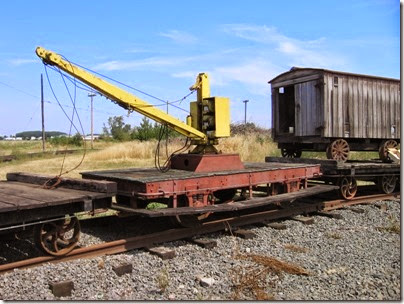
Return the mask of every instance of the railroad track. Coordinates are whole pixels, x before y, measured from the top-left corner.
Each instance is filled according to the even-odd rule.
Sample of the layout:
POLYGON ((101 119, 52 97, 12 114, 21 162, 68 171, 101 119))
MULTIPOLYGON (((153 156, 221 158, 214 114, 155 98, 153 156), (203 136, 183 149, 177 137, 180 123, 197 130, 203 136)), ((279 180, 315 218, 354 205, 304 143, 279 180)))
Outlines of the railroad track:
POLYGON ((389 194, 377 194, 360 196, 348 201, 346 200, 323 200, 319 199, 313 200, 310 203, 304 200, 295 201, 286 205, 279 205, 277 209, 260 211, 248 214, 241 214, 225 218, 202 223, 197 227, 171 229, 150 234, 127 238, 76 249, 62 257, 48 256, 42 256, 6 264, 0 265, 0 274, 17 269, 23 269, 38 266, 44 263, 57 263, 84 258, 91 258, 104 255, 117 254, 136 249, 151 247, 161 243, 184 239, 190 239, 196 236, 226 230, 231 230, 243 226, 256 223, 283 219, 293 217, 299 215, 320 212, 324 215, 328 214, 325 212, 360 204, 369 204, 378 201, 400 199, 400 192, 389 194))

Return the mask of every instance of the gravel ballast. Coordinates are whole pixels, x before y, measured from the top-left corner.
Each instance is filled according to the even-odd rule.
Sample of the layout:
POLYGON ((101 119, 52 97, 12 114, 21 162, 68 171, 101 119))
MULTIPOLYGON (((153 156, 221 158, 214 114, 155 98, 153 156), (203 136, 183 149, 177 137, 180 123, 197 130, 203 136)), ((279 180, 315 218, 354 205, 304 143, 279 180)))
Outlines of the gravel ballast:
MULTIPOLYGON (((184 240, 162 244, 166 247, 174 249, 176 254, 173 259, 164 260, 144 250, 134 250, 124 254, 86 259, 56 264, 47 264, 34 268, 14 271, 0 276, 0 299, 5 300, 198 300, 265 299, 284 300, 401 300, 400 245, 400 201, 390 201, 360 206, 364 213, 356 213, 348 208, 334 211, 342 216, 342 220, 315 215, 313 225, 305 225, 299 222, 290 220, 282 221, 288 228, 284 230, 276 230, 269 227, 243 227, 257 234, 253 239, 242 239, 223 232, 204 236, 204 238, 215 239, 218 245, 212 249, 205 249, 184 240), (309 275, 292 274, 280 271, 270 271, 271 267, 255 263, 250 258, 254 256, 274 258, 305 270, 309 275), (58 298, 51 293, 49 283, 71 280, 74 285, 71 296, 58 298), (133 266, 132 272, 119 276, 112 269, 127 262, 133 266), (386 210, 377 206, 386 204, 386 210)), ((94 237, 83 235, 83 243, 86 239, 94 243, 94 237)))

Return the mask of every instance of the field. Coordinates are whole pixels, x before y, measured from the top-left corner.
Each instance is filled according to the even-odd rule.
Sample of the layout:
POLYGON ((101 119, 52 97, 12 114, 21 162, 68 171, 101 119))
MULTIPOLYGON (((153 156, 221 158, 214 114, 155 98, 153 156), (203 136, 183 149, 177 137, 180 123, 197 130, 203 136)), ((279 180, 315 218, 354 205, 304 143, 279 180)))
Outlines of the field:
MULTIPOLYGON (((141 142, 135 140, 128 142, 108 142, 100 141, 94 143, 94 150, 90 149, 89 143, 86 144, 86 148, 81 147, 79 151, 73 154, 61 155, 46 155, 27 158, 26 154, 42 151, 42 143, 38 141, 20 141, 16 142, 0 141, 0 156, 9 155, 17 155, 19 159, 0 163, 0 180, 5 180, 7 172, 26 172, 56 175, 62 172, 68 172, 66 176, 80 178, 80 172, 84 171, 136 167, 154 167, 154 157, 157 144, 155 140, 141 142), (84 150, 85 154, 83 159, 84 150)), ((228 138, 222 139, 218 147, 223 153, 239 153, 243 161, 256 162, 263 162, 266 156, 280 156, 280 151, 277 146, 268 135, 262 132, 253 132, 246 134, 238 134, 228 138)), ((351 152, 351 159, 369 159, 377 157, 377 153, 371 152, 351 152)), ((179 139, 171 139, 167 147, 169 154, 182 147, 184 142, 179 139)), ((316 158, 325 159, 325 153, 317 152, 303 152, 302 158, 316 158)), ((58 146, 47 144, 46 151, 52 151, 78 148, 74 146, 58 146)), ((165 159, 165 145, 161 146, 161 164, 165 159)))

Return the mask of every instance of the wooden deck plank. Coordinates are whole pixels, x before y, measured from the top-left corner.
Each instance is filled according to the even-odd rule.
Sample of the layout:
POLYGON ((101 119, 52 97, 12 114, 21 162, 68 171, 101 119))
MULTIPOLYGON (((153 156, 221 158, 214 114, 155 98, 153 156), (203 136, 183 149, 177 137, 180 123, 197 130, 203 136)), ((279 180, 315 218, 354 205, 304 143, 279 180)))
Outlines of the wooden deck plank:
POLYGON ((101 198, 112 195, 104 193, 99 193, 88 191, 70 189, 58 188, 50 190, 49 189, 45 189, 37 185, 6 181, 0 181, 0 206, 0 212, 5 212, 8 210, 18 210, 39 208, 79 202, 101 198))
POLYGON ((180 179, 181 180, 207 177, 214 176, 223 176, 233 174, 238 174, 259 172, 303 168, 315 166, 315 164, 289 163, 283 163, 280 162, 276 163, 244 163, 246 169, 238 170, 225 171, 194 173, 196 172, 172 169, 165 173, 158 171, 154 168, 135 168, 112 170, 99 171, 85 172, 81 172, 83 178, 97 178, 95 179, 103 178, 114 181, 125 180, 132 182, 138 182, 142 183, 149 182, 156 182, 180 179))
POLYGON ((16 205, 11 203, 5 202, 2 201, 0 196, 0 213, 2 212, 6 212, 13 211, 18 209, 16 205))
MULTIPOLYGON (((59 186, 67 189, 71 189, 88 191, 106 193, 116 193, 117 187, 114 182, 106 181, 87 180, 65 177, 61 177, 60 180, 59 186)), ((44 185, 48 181, 56 178, 55 176, 35 174, 33 173, 15 172, 7 173, 7 181, 15 181, 34 184, 40 185, 44 185)))

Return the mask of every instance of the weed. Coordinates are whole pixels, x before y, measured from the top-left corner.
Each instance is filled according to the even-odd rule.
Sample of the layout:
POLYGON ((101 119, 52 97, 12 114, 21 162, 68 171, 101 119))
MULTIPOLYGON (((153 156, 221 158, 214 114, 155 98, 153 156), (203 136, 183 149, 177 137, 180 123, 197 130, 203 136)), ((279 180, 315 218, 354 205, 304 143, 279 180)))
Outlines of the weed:
POLYGON ((157 277, 156 276, 156 281, 160 290, 161 294, 162 292, 163 294, 169 285, 169 273, 167 269, 168 268, 163 267, 161 270, 161 271, 157 277))
POLYGON ((233 294, 232 296, 233 300, 239 300, 247 298, 257 300, 273 300, 274 296, 268 293, 266 289, 270 288, 275 289, 278 278, 284 273, 299 275, 310 275, 309 272, 299 266, 270 257, 253 254, 247 255, 237 255, 238 259, 246 260, 253 263, 252 265, 241 267, 234 269, 232 274, 233 288, 233 294))
POLYGON ((149 203, 146 207, 147 210, 154 210, 158 209, 167 208, 167 204, 164 204, 156 202, 151 202, 153 203, 149 203))
POLYGON ((326 235, 327 238, 337 239, 341 239, 343 238, 342 235, 337 232, 328 232, 326 235))
POLYGON ((383 227, 377 227, 375 228, 381 231, 384 231, 397 234, 400 234, 401 229, 400 227, 400 223, 394 215, 389 215, 387 225, 383 227))

